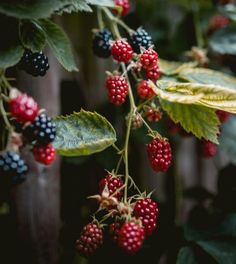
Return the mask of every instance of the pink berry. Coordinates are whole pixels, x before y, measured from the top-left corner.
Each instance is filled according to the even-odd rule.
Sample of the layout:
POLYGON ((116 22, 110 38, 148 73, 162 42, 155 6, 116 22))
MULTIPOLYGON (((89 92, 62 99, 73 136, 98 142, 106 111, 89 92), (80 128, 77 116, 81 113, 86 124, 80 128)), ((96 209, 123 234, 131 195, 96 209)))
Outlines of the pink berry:
POLYGON ((160 69, 158 65, 155 66, 151 69, 147 69, 146 72, 146 78, 152 80, 154 82, 155 82, 160 79, 161 73, 160 69))
POLYGON ((209 141, 205 141, 205 140, 201 142, 201 151, 202 157, 206 158, 210 158, 214 157, 217 153, 217 145, 209 141))
POLYGON ((145 232, 143 227, 133 221, 123 224, 119 232, 118 239, 118 244, 120 248, 124 250, 127 254, 132 255, 133 255, 139 251, 144 241, 145 237, 145 232))
POLYGON ((41 146, 35 145, 33 149, 33 153, 35 160, 43 164, 48 165, 49 165, 55 160, 56 156, 56 152, 54 148, 51 144, 47 144, 49 145, 41 146))
POLYGON ((137 92, 140 98, 145 100, 150 98, 154 96, 155 94, 153 90, 148 81, 144 80, 143 80, 138 84, 137 91, 137 92))
POLYGON ((121 62, 127 63, 128 62, 132 59, 133 55, 133 50, 130 44, 126 41, 122 39, 121 39, 114 42, 111 49, 111 53, 113 57, 116 61, 121 62))
POLYGON ((147 145, 147 151, 150 164, 153 170, 157 172, 166 172, 170 166, 172 161, 172 153, 170 145, 168 141, 169 140, 156 138, 152 140, 152 142, 147 145))
POLYGON ((150 69, 148 70, 152 69, 157 66, 158 57, 158 53, 151 48, 144 50, 141 54, 139 58, 139 60, 141 64, 144 69, 150 69))
POLYGON ((106 86, 108 93, 108 95, 110 102, 118 106, 124 103, 127 95, 128 95, 128 89, 129 85, 126 79, 120 76, 116 75, 111 75, 107 77, 106 82, 106 86))
POLYGON ((142 221, 142 224, 145 230, 146 235, 151 235, 156 228, 157 224, 157 220, 159 209, 158 211, 157 203, 152 200, 153 199, 148 198, 144 198, 139 200, 135 203, 134 210, 134 216, 142 221))
POLYGON ((101 228, 96 224, 91 223, 84 226, 84 227, 81 233, 80 237, 76 242, 76 248, 80 254, 86 257, 88 257, 94 254, 98 248, 102 245, 103 241, 103 233, 101 228))
POLYGON ((12 117, 13 117, 17 120, 16 121, 25 123, 26 122, 33 122, 38 114, 39 108, 38 110, 38 105, 34 100, 34 99, 26 94, 22 94, 10 100, 9 106, 12 117))
POLYGON ((122 177, 116 177, 109 174, 107 176, 100 180, 99 185, 99 194, 101 195, 104 190, 104 189, 106 186, 109 192, 109 195, 113 195, 114 193, 114 197, 119 201, 122 199, 123 195, 123 190, 118 191, 123 185, 124 184, 122 179, 120 178, 122 177))
MULTIPOLYGON (((124 16, 128 14, 130 10, 130 4, 129 0, 114 0, 116 6, 118 6, 122 8, 122 10, 121 15, 124 16)), ((117 13, 116 10, 115 13, 117 13)))

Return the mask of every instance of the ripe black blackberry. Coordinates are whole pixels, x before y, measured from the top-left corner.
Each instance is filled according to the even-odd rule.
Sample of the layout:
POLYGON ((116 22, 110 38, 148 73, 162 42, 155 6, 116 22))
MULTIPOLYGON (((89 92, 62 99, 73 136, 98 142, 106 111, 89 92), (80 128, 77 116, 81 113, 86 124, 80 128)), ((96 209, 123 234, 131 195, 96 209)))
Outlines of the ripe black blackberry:
POLYGON ((147 31, 142 28, 139 28, 131 37, 131 44, 133 48, 136 53, 140 53, 140 48, 142 47, 146 49, 147 49, 153 45, 153 41, 151 36, 149 35, 147 31))
POLYGON ((56 126, 52 119, 45 114, 47 113, 41 113, 40 115, 36 117, 35 121, 27 127, 26 128, 23 132, 25 139, 30 142, 36 141, 38 145, 46 145, 54 141, 54 140, 56 136, 56 126))
POLYGON ((35 76, 35 77, 40 76, 44 76, 49 68, 49 65, 47 56, 42 53, 44 52, 36 52, 34 53, 29 50, 25 50, 24 54, 19 64, 19 68, 22 70, 23 70, 29 74, 35 76))
POLYGON ((1 184, 5 185, 15 185, 24 181, 28 170, 27 166, 18 153, 12 151, 8 151, 0 155, 0 180, 1 184))
POLYGON ((95 55, 101 58, 108 58, 111 54, 111 45, 110 41, 112 40, 112 35, 110 31, 106 29, 102 29, 104 30, 98 32, 94 37, 93 42, 93 51, 95 55))

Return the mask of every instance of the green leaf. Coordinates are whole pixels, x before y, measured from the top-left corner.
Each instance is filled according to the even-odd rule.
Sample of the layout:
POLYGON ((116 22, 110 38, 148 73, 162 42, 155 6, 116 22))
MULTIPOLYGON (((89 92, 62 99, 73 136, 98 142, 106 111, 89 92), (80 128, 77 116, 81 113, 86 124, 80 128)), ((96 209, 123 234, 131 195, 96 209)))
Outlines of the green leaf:
POLYGON ((20 45, 17 44, 10 46, 6 49, 2 50, 0 48, 0 68, 5 69, 12 66, 16 65, 20 60, 23 55, 24 51, 23 47, 20 45))
POLYGON ((48 20, 40 20, 36 23, 40 26, 46 37, 47 42, 49 46, 52 50, 55 56, 64 68, 69 71, 76 71, 78 70, 76 66, 70 44, 70 42, 67 36, 61 28, 59 27, 54 23, 48 20))
POLYGON ((159 59, 159 63, 160 69, 163 74, 168 76, 169 75, 175 75, 177 74, 184 69, 193 68, 197 66, 197 64, 196 62, 180 63, 182 62, 169 61, 161 59, 159 59))
POLYGON ((231 162, 235 165, 236 165, 236 118, 233 116, 224 124, 222 132, 220 138, 220 148, 226 155, 231 162))
POLYGON ((1 0, 0 5, 0 13, 4 14, 5 15, 11 16, 22 19, 33 19, 46 18, 50 16, 54 11, 56 9, 63 4, 63 0, 23 0, 25 1, 19 0, 1 0))
POLYGON ((221 29, 216 31, 210 39, 209 44, 209 48, 211 49, 215 52, 221 54, 236 55, 236 26, 234 25, 230 25, 232 26, 225 27, 221 29))
POLYGON ((36 23, 29 21, 23 21, 20 26, 20 38, 22 43, 25 48, 29 49, 34 52, 36 52, 41 51, 44 47, 46 43, 46 40, 44 32, 41 29, 36 23))
POLYGON ((194 250, 190 247, 182 247, 179 252, 178 255, 176 264, 197 264, 196 258, 195 257, 194 250))
POLYGON ((236 6, 232 4, 230 5, 220 5, 218 8, 221 13, 225 16, 229 18, 234 21, 236 21, 236 6))
POLYGON ((236 90, 234 90, 220 86, 207 84, 189 83, 184 83, 164 81, 159 80, 156 86, 151 83, 154 91, 160 98, 173 102, 177 102, 185 104, 191 104, 202 105, 206 106, 210 108, 218 109, 234 113, 236 113, 236 90))
POLYGON ((222 264, 235 264, 236 258, 236 239, 225 239, 223 240, 218 240, 198 241, 197 244, 215 259, 217 263, 222 264))
POLYGON ((116 140, 116 134, 112 126, 105 118, 100 115, 96 113, 88 112, 81 110, 79 113, 75 113, 71 115, 65 117, 61 116, 56 118, 55 120, 57 128, 57 136, 53 144, 59 154, 65 156, 74 156, 89 155, 98 152, 102 151, 113 144, 116 140))
POLYGON ((64 6, 57 10, 57 12, 58 14, 69 13, 81 11, 89 12, 93 12, 92 11, 91 7, 87 4, 86 0, 67 0, 64 5, 64 6))
POLYGON ((160 100, 161 105, 163 109, 167 112, 171 119, 176 123, 180 123, 183 128, 188 132, 190 132, 200 139, 203 138, 212 142, 218 143, 218 139, 219 127, 219 121, 216 114, 214 110, 203 106, 191 105, 182 104, 178 103, 171 103, 165 100, 160 100))
POLYGON ((93 5, 103 6, 110 7, 114 7, 115 5, 113 0, 86 0, 87 3, 93 5))
POLYGON ((228 88, 235 89, 236 89, 236 78, 220 72, 208 69, 202 68, 196 68, 194 69, 185 69, 180 72, 178 77, 183 80, 188 82, 204 84, 211 84, 228 88))

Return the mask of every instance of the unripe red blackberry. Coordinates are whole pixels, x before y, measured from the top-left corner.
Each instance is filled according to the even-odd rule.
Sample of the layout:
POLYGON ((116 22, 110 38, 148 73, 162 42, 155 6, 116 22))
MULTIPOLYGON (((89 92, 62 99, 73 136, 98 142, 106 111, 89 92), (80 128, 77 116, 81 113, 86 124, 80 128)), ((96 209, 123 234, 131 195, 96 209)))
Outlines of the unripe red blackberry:
POLYGON ((206 158, 210 158, 214 157, 217 153, 218 149, 217 150, 217 145, 209 141, 207 141, 203 140, 201 143, 201 153, 202 157, 206 158))
POLYGON ((130 255, 133 255, 139 251, 144 241, 145 237, 145 232, 143 227, 134 221, 129 221, 131 222, 124 223, 119 232, 118 239, 118 244, 120 248, 130 255))
POLYGON ((141 99, 145 100, 150 98, 154 96, 155 94, 153 90, 148 81, 144 80, 143 80, 138 84, 137 91, 138 95, 141 99))
POLYGON ((209 22, 208 29, 209 34, 211 34, 220 29, 229 25, 230 21, 228 18, 222 15, 216 15, 212 17, 211 18, 209 22))
POLYGON ((141 51, 141 47, 145 49, 147 49, 153 45, 152 37, 147 33, 147 31, 142 28, 138 28, 136 32, 135 31, 131 37, 131 44, 133 48, 133 49, 136 53, 140 53, 141 51))
POLYGON ((118 75, 109 75, 106 80, 106 88, 108 92, 108 95, 110 102, 118 106, 124 103, 127 95, 128 95, 128 89, 129 85, 126 79, 118 75))
POLYGON ((21 94, 10 100, 9 105, 9 109, 12 116, 13 117, 14 117, 17 122, 23 122, 21 123, 29 122, 33 122, 38 114, 39 108, 38 110, 38 105, 34 100, 34 99, 26 94, 21 94))
POLYGON ((33 154, 36 161, 45 165, 49 165, 55 160, 56 156, 56 152, 54 148, 51 144, 47 144, 49 145, 41 146, 35 145, 33 149, 33 154))
POLYGON ((142 116, 138 113, 135 113, 132 117, 131 124, 131 129, 135 130, 140 128, 141 126, 142 128, 143 122, 142 116))
POLYGON ((132 59, 133 55, 133 50, 130 44, 126 41, 122 39, 115 41, 112 46, 111 53, 113 57, 116 61, 121 62, 127 63, 128 62, 132 59))
POLYGON ((151 69, 147 69, 146 72, 146 78, 151 80, 151 81, 155 82, 160 79, 161 74, 160 67, 157 65, 155 66, 151 69))
POLYGON ((93 51, 95 55, 101 58, 108 58, 111 54, 111 45, 112 35, 110 31, 106 29, 102 29, 104 30, 98 32, 94 37, 93 42, 93 51))
POLYGON ((44 76, 49 68, 48 58, 42 53, 44 52, 36 52, 34 53, 29 50, 26 50, 19 64, 19 68, 22 70, 23 70, 29 74, 36 77, 39 76, 44 76))
POLYGON ((146 111, 145 113, 146 117, 149 122, 157 122, 161 120, 162 116, 162 115, 161 111, 157 108, 155 108, 149 107, 146 111))
POLYGON ((28 167, 17 152, 9 151, 0 155, 0 182, 6 183, 8 185, 14 185, 22 182, 25 180, 26 174, 28 171, 28 167))
POLYGON ((218 117, 220 122, 223 123, 225 123, 228 119, 230 115, 228 112, 220 110, 217 110, 216 113, 218 117))
POLYGON ((151 235, 156 228, 157 224, 157 220, 159 209, 158 211, 157 203, 152 200, 153 199, 148 198, 145 198, 138 200, 135 204, 133 213, 136 218, 141 220, 142 222, 142 224, 145 230, 146 235, 151 235))
POLYGON ((102 244, 103 242, 103 234, 102 229, 96 224, 92 223, 85 225, 81 233, 80 237, 76 242, 75 247, 76 245, 76 248, 81 255, 87 257, 92 256, 96 251, 102 244))
POLYGON ((107 188, 110 196, 113 195, 113 197, 117 198, 118 202, 119 201, 122 199, 123 195, 123 190, 119 190, 123 185, 124 184, 122 178, 118 176, 114 176, 110 174, 107 175, 107 176, 100 180, 99 185, 99 194, 101 195, 105 188, 106 186, 107 188))
MULTIPOLYGON (((129 0, 114 0, 115 5, 122 8, 121 15, 124 16, 128 14, 130 10, 130 4, 129 0)), ((117 13, 116 10, 115 12, 117 13)))
POLYGON ((139 59, 139 60, 141 64, 144 69, 154 69, 152 68, 156 67, 158 60, 158 53, 151 48, 144 50, 143 51, 140 56, 139 59))
POLYGON ((147 146, 147 151, 150 164, 153 170, 157 172, 166 172, 170 166, 172 161, 172 153, 170 145, 168 141, 169 140, 164 139, 154 138, 147 146))

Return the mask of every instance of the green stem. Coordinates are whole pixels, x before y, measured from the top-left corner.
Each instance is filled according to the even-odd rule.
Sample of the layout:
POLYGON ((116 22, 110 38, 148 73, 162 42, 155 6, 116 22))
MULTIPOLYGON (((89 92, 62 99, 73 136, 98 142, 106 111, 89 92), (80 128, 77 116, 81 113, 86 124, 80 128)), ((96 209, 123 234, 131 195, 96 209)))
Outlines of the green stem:
POLYGON ((99 28, 100 30, 104 29, 105 25, 104 27, 104 24, 102 16, 101 8, 97 8, 97 16, 99 28))
POLYGON ((197 40, 197 44, 199 48, 203 48, 204 46, 204 40, 202 34, 200 25, 199 10, 199 6, 197 1, 196 0, 192 0, 192 8, 194 23, 195 31, 197 40))

